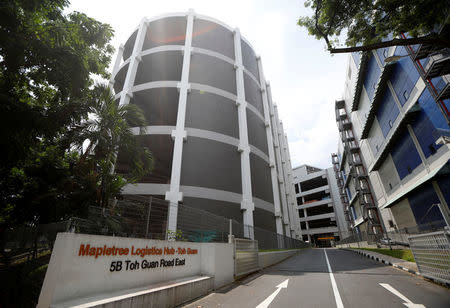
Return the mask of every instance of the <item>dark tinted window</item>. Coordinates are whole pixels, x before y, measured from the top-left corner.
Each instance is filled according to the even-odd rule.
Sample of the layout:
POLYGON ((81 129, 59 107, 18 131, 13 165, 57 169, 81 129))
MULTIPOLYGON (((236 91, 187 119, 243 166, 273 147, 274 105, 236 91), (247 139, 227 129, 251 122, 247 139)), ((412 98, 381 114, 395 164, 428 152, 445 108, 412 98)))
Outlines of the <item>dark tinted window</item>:
POLYGON ((221 96, 206 92, 197 90, 193 90, 188 94, 187 101, 187 106, 185 126, 188 127, 202 129, 216 132, 234 137, 239 139, 239 131, 237 109, 235 102, 221 96))
POLYGON ((248 70, 255 76, 258 81, 259 79, 259 73, 258 66, 255 53, 254 52, 252 48, 243 40, 241 40, 242 58, 243 63, 244 67, 248 70))
POLYGON ((170 17, 162 19, 151 22, 148 26, 144 43, 143 50, 144 50, 164 45, 184 45, 185 43, 186 27, 187 21, 186 17, 170 17))
POLYGON ((144 112, 148 125, 157 125, 174 126, 176 125, 179 96, 178 88, 153 88, 155 89, 150 89, 133 93, 133 97, 130 101, 130 103, 138 105, 144 112))
POLYGON ((155 81, 180 81, 181 79, 182 66, 183 60, 182 53, 179 51, 167 51, 147 55, 142 57, 142 62, 139 63, 138 69, 136 74, 135 85, 155 81))
POLYGON ((192 43, 193 47, 198 47, 206 49, 220 53, 230 58, 234 59, 234 37, 232 32, 225 28, 215 23, 208 21, 200 19, 195 19, 194 23, 192 43))
POLYGON ((200 54, 193 54, 191 58, 189 80, 190 82, 199 83, 211 86, 236 94, 236 74, 233 66, 232 65, 217 58, 200 54))
POLYGON ((238 193, 242 193, 241 176, 241 165, 240 154, 235 146, 230 145, 212 140, 188 136, 183 148, 183 152, 181 176, 181 185, 203 187, 233 192, 238 193))

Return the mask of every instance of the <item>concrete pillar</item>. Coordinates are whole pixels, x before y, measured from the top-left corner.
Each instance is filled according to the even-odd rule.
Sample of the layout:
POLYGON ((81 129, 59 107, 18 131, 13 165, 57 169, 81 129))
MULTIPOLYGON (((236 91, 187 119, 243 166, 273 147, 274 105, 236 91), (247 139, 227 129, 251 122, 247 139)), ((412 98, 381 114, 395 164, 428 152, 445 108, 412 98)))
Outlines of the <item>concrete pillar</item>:
POLYGON ((286 236, 290 236, 289 221, 289 217, 287 204, 286 191, 284 177, 284 171, 282 161, 282 153, 281 155, 282 147, 280 137, 282 134, 279 127, 279 120, 278 116, 277 107, 271 104, 271 112, 273 131, 275 142, 274 142, 276 161, 278 173, 278 180, 281 199, 282 211, 282 218, 284 227, 284 231, 286 236))
POLYGON ((181 165, 182 160, 183 144, 187 137, 185 126, 186 104, 188 92, 190 88, 188 81, 190 65, 191 53, 192 38, 194 15, 194 11, 190 10, 187 16, 186 36, 185 40, 182 71, 181 77, 181 81, 178 85, 179 91, 180 92, 177 116, 176 128, 172 131, 171 135, 174 142, 174 148, 172 164, 170 190, 165 195, 165 199, 169 202, 168 225, 168 230, 176 231, 177 225, 178 202, 184 200, 180 189, 181 165))
POLYGON ((241 162, 242 190, 241 210, 243 211, 243 224, 252 227, 250 228, 244 227, 244 236, 249 238, 254 239, 253 225, 254 227, 253 216, 254 207, 251 184, 250 161, 250 149, 248 141, 248 131, 246 111, 247 105, 245 100, 244 77, 244 72, 242 59, 241 42, 241 37, 239 29, 235 29, 234 34, 235 60, 236 79, 237 87, 237 99, 236 104, 238 108, 239 136, 239 142, 238 151, 240 152, 241 162))
POLYGON ((260 57, 258 57, 258 64, 263 102, 264 115, 266 131, 268 148, 269 154, 269 165, 271 169, 271 179, 272 185, 275 214, 276 229, 278 234, 283 234, 282 217, 280 203, 278 184, 277 173, 275 166, 275 160, 274 147, 272 135, 272 129, 271 125, 267 93, 266 83, 264 77, 262 65, 260 57))
POLYGON ((121 44, 118 49, 118 51, 114 66, 113 67, 113 68, 109 82, 109 86, 112 91, 113 91, 114 81, 114 77, 118 70, 120 65, 123 54, 124 49, 124 45, 122 44, 121 44))
POLYGON ((134 83, 138 66, 141 61, 141 53, 146 33, 147 29, 147 22, 145 18, 143 18, 140 23, 135 42, 132 53, 130 57, 130 60, 123 88, 120 97, 119 105, 127 105, 130 99, 133 95, 132 90, 134 83))

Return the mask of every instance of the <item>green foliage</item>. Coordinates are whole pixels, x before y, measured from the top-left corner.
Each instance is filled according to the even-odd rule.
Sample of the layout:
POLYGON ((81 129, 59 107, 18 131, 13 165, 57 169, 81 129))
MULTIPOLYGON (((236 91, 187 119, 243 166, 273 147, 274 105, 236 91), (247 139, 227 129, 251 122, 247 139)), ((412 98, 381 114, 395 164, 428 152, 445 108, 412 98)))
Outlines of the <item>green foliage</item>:
POLYGON ((175 231, 169 230, 167 230, 167 232, 168 240, 183 241, 187 241, 187 240, 184 236, 182 230, 179 230, 179 229, 175 231))
POLYGON ((92 103, 89 109, 91 117, 82 123, 67 135, 81 151, 85 140, 89 142, 85 152, 81 155, 79 163, 89 168, 99 184, 97 191, 97 205, 107 207, 111 198, 119 194, 122 187, 129 182, 133 182, 151 171, 153 167, 153 158, 150 151, 138 143, 129 127, 136 127, 141 128, 146 126, 146 121, 142 111, 138 106, 134 105, 119 106, 110 89, 104 85, 97 85, 92 90, 90 96, 92 103), (114 173, 114 168, 118 152, 128 158, 128 162, 131 172, 123 176, 114 173))
POLYGON ((150 170, 152 166, 151 154, 138 146, 129 128, 145 126, 144 116, 136 106, 120 107, 113 99, 110 90, 103 86, 94 86, 92 75, 108 78, 108 68, 113 49, 109 43, 114 33, 110 25, 102 23, 79 12, 64 14, 64 9, 70 4, 65 0, 4 0, 0 6, 0 126, 0 206, 0 232, 6 228, 21 224, 33 225, 66 219, 71 216, 85 216, 90 205, 108 206, 110 201, 126 183, 135 180, 150 170), (131 157, 133 171, 129 178, 114 174, 114 165, 118 151, 122 151, 131 157), (80 150, 86 137, 91 141, 88 150, 84 154, 80 150))
MULTIPOLYGON (((299 18, 298 25, 307 28, 309 34, 314 36, 318 39, 324 39, 330 52, 339 52, 341 34, 346 34, 345 46, 369 46, 375 44, 374 48, 378 48, 376 44, 391 35, 396 36, 402 33, 408 33, 410 37, 423 39, 421 41, 449 47, 450 43, 448 38, 439 36, 436 30, 441 25, 448 24, 449 4, 448 0, 413 0, 409 1, 399 0, 361 0, 357 1, 351 0, 305 0, 305 7, 310 7, 314 11, 312 16, 299 18)), ((391 45, 395 45, 399 43, 394 40, 391 45)), ((362 50, 356 48, 353 50, 362 50)))
POLYGON ((413 255, 410 249, 392 249, 376 248, 359 248, 357 249, 361 249, 378 253, 394 257, 395 258, 402 259, 411 262, 415 262, 414 256, 413 255))

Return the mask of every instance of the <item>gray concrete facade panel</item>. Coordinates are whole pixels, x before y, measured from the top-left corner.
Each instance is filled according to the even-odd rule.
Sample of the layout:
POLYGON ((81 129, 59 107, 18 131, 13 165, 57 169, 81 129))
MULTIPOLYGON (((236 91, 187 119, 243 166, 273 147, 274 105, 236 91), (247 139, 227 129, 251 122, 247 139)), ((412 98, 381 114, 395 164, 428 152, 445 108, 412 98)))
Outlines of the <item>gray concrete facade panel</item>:
POLYGON ((195 137, 189 137, 185 142, 183 152, 181 174, 181 185, 204 187, 229 191, 237 193, 242 193, 241 182, 241 169, 239 155, 236 147, 222 143, 195 137))
POLYGON ((274 201, 273 196, 272 185, 271 181, 270 168, 268 164, 263 160, 259 157, 251 153, 250 155, 251 175, 253 196, 269 202, 273 204, 274 201))
POLYGON ((239 137, 237 108, 235 102, 219 95, 197 90, 191 90, 187 97, 187 105, 185 126, 188 127, 196 128, 213 131, 222 134, 237 138, 239 137))
POLYGON ((234 67, 230 64, 212 56, 197 53, 191 56, 191 66, 189 74, 189 81, 208 85, 236 94, 236 79, 234 67))

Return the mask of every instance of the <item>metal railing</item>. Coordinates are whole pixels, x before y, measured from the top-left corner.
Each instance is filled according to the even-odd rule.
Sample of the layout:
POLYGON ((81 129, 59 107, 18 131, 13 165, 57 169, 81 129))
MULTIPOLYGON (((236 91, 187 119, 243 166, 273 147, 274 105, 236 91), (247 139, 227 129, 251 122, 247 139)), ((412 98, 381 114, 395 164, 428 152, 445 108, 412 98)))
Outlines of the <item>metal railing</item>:
POLYGON ((259 270, 258 247, 258 241, 246 239, 234 238, 235 252, 235 276, 237 277, 245 275, 259 270))
MULTIPOLYGON (((409 243, 408 239, 411 235, 427 233, 427 232, 442 231, 444 227, 445 223, 441 220, 429 222, 411 227, 404 228, 393 231, 386 232, 380 235, 380 240, 372 244, 380 246, 391 246, 395 245, 408 247, 409 243)), ((357 232, 355 230, 349 231, 341 232, 341 240, 337 241, 335 245, 344 245, 342 244, 352 245, 356 247, 362 242, 369 242, 370 238, 367 233, 368 232, 363 231, 357 232)))
POLYGON ((422 276, 429 278, 448 284, 450 284, 450 233, 447 231, 438 231, 429 233, 410 236, 408 237, 411 249, 420 273, 422 276))

